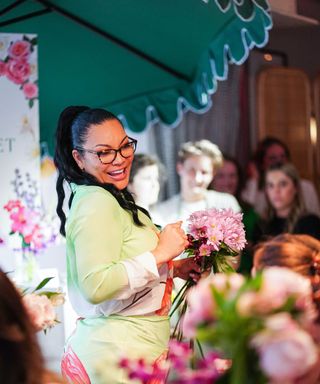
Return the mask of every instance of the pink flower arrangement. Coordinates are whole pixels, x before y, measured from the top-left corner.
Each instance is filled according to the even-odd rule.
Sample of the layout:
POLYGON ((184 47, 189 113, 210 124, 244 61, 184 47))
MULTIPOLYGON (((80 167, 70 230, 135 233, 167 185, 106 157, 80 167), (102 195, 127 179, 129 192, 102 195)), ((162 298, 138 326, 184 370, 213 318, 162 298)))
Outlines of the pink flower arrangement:
POLYGON ((47 296, 43 295, 39 295, 34 293, 30 293, 23 296, 23 302, 31 319, 34 326, 37 331, 42 330, 53 327, 56 322, 56 315, 53 304, 47 296))
MULTIPOLYGON (((231 209, 217 209, 214 208, 206 210, 194 212, 189 218, 188 232, 189 245, 185 251, 186 254, 195 258, 203 270, 209 271, 210 269, 213 273, 231 271, 235 271, 231 265, 233 261, 233 257, 238 255, 241 250, 245 247, 246 243, 244 227, 242 220, 242 214, 233 212, 231 209)), ((190 287, 196 283, 190 278, 178 293, 173 303, 171 315, 181 306, 180 314, 183 315, 187 309, 186 295, 190 287)), ((181 316, 180 316, 177 323, 173 334, 181 341, 183 334, 180 325, 181 316)))
POLYGON ((52 278, 44 278, 36 288, 30 291, 30 289, 25 289, 21 292, 22 296, 22 301, 34 327, 35 331, 46 331, 54 326, 59 323, 56 312, 56 307, 63 305, 65 301, 65 296, 62 292, 58 291, 54 291, 42 290, 46 285, 52 278))
POLYGON ((52 231, 45 221, 40 212, 34 209, 31 209, 23 204, 21 200, 17 199, 18 200, 10 200, 3 208, 9 213, 9 217, 11 221, 11 230, 10 235, 17 234, 21 237, 21 249, 33 252, 35 253, 45 248, 46 246, 54 241, 57 235, 56 233, 52 233, 52 231))
POLYGON ((36 39, 30 40, 27 36, 23 36, 23 40, 12 41, 8 49, 7 55, 4 60, 0 60, 0 76, 5 76, 9 80, 18 85, 19 85, 29 103, 29 107, 32 107, 36 98, 38 98, 38 88, 37 81, 31 81, 32 69, 30 61, 31 55, 34 50, 35 45, 37 44, 36 39))
MULTIPOLYGON (((206 345, 206 353, 201 359, 188 344, 170 341, 168 359, 157 368, 156 373, 161 376, 164 382, 172 384, 267 384, 280 384, 317 383, 319 378, 319 362, 318 335, 314 334, 316 314, 316 309, 312 299, 312 288, 309 280, 286 268, 270 267, 250 279, 235 273, 218 273, 200 281, 196 286, 191 288, 188 294, 188 309, 183 320, 186 336, 195 337, 206 345)), ((124 359, 121 366, 127 370, 130 377, 138 379, 143 383, 148 383, 157 376, 151 366, 144 361, 135 362, 124 359)))
POLYGON ((213 352, 208 353, 206 357, 198 360, 194 368, 189 366, 191 359, 193 355, 193 351, 187 343, 179 342, 173 339, 169 345, 168 359, 151 365, 142 359, 136 360, 132 360, 125 358, 121 359, 119 366, 127 371, 129 379, 134 379, 139 381, 144 384, 151 384, 152 382, 174 384, 210 384, 214 383, 224 370, 221 359, 217 353, 213 352))
POLYGON ((309 280, 286 268, 271 267, 265 269, 262 273, 250 279, 234 273, 228 274, 217 274, 206 279, 190 290, 187 299, 189 306, 183 321, 184 334, 192 337, 196 336, 199 340, 210 344, 211 348, 220 350, 223 357, 232 359, 232 365, 228 373, 228 383, 285 383, 292 384, 315 365, 319 357, 316 343, 309 331, 314 323, 317 313, 312 298, 312 288, 309 280), (203 309, 205 298, 209 308, 206 312, 203 309))

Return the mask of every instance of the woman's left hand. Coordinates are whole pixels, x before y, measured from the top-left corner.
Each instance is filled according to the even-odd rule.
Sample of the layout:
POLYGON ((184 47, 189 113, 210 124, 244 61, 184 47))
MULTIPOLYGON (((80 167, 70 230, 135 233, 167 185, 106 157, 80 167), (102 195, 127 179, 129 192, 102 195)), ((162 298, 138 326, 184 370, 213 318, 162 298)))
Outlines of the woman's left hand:
POLYGON ((201 275, 201 268, 195 261, 193 257, 189 258, 187 258, 173 261, 174 269, 174 277, 177 277, 186 280, 190 278, 191 278, 196 282, 200 279, 201 275))

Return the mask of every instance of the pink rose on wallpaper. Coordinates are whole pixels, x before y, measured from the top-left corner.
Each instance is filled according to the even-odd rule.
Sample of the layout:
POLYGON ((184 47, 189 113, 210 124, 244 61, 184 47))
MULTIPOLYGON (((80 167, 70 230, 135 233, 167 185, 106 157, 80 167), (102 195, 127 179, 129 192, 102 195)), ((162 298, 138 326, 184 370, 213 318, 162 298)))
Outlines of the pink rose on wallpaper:
POLYGON ((31 55, 32 55, 37 45, 37 37, 31 38, 27 35, 23 35, 22 39, 13 42, 12 40, 8 48, 6 57, 2 60, 0 60, 0 76, 5 76, 10 81, 18 85, 28 103, 30 109, 34 106, 34 100, 38 98, 38 88, 37 81, 32 70, 34 66, 30 64, 31 55), (32 74, 32 80, 29 78, 32 74))
POLYGON ((0 76, 2 76, 6 75, 7 69, 7 65, 4 61, 0 61, 0 76))
POLYGON ((29 63, 25 61, 20 61, 10 60, 7 64, 7 72, 6 74, 7 78, 16 84, 23 84, 29 77, 31 72, 29 63))
POLYGON ((31 50, 31 46, 30 42, 24 40, 20 40, 11 44, 8 50, 8 54, 10 58, 19 61, 27 58, 30 54, 31 50))
POLYGON ((28 82, 23 85, 23 90, 24 94, 27 99, 37 98, 38 96, 38 88, 37 84, 28 82))

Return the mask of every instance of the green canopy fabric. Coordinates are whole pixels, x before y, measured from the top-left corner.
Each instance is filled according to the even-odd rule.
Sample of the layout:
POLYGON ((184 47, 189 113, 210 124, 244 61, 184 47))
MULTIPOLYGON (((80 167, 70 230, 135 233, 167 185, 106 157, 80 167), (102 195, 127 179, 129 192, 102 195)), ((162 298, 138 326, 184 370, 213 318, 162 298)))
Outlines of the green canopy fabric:
POLYGON ((272 25, 268 4, 266 0, 167 0, 50 0, 2 0, 0 7, 0 32, 38 34, 39 62, 40 120, 41 139, 53 146, 53 136, 59 114, 63 108, 69 105, 86 105, 106 108, 117 114, 131 131, 142 132, 151 121, 159 120, 165 124, 173 126, 179 122, 184 112, 191 110, 198 113, 203 112, 210 107, 210 96, 217 89, 217 81, 227 78, 229 63, 243 64, 253 46, 261 47, 267 43, 269 30, 272 25))

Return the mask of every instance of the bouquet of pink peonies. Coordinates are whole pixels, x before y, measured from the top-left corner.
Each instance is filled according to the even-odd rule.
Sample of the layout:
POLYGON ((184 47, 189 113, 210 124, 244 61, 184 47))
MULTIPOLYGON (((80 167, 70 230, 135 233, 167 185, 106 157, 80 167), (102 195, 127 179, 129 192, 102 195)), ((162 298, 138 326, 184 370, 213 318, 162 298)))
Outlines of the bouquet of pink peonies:
MULTIPOLYGON (((213 273, 233 271, 232 263, 235 256, 239 255, 240 251, 245 247, 246 243, 244 227, 242 220, 242 214, 233 212, 231 209, 217 209, 213 208, 208 210, 194 212, 189 218, 188 234, 189 244, 185 251, 188 257, 194 257, 201 267, 203 271, 210 271, 213 273)), ((190 287, 196 283, 190 278, 180 290, 174 300, 172 305, 171 316, 179 307, 181 315, 177 321, 173 336, 181 340, 183 336, 180 325, 181 316, 185 313, 187 306, 186 295, 190 287)))
POLYGON ((206 355, 200 359, 186 344, 175 341, 170 342, 168 359, 160 364, 148 365, 144 360, 134 361, 122 360, 120 365, 127 370, 130 377, 137 379, 144 383, 148 383, 157 378, 168 384, 264 384, 268 383, 279 384, 316 383, 319 378, 319 349, 317 343, 319 336, 315 333, 317 313, 312 297, 312 288, 309 280, 286 268, 270 267, 250 279, 235 273, 218 273, 200 281, 188 294, 188 309, 183 320, 184 332, 186 336, 199 338, 206 346, 206 355), (315 371, 317 377, 313 377, 315 371))

